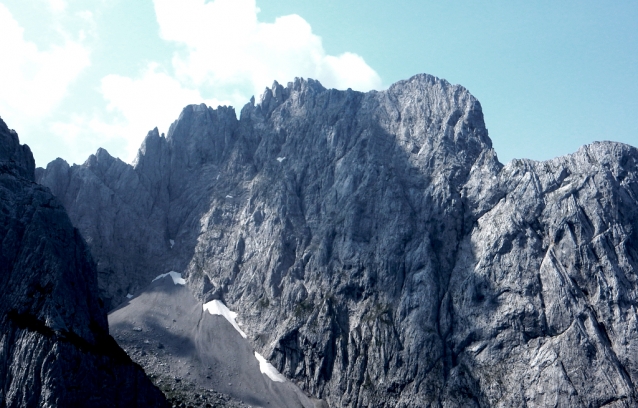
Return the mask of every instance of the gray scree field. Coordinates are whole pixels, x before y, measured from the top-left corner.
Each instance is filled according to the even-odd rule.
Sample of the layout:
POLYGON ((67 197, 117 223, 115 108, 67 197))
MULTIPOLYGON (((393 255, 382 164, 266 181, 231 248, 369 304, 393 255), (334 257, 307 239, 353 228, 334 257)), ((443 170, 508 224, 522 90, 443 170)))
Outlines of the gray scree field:
POLYGON ((293 384, 280 378, 273 380, 262 372, 252 346, 223 316, 212 314, 203 308, 204 304, 196 299, 186 287, 175 283, 169 275, 155 280, 143 290, 109 314, 109 327, 112 334, 132 358, 142 366, 157 385, 172 400, 185 401, 194 406, 209 404, 213 406, 247 406, 293 408, 322 408, 321 403, 316 404, 293 384))

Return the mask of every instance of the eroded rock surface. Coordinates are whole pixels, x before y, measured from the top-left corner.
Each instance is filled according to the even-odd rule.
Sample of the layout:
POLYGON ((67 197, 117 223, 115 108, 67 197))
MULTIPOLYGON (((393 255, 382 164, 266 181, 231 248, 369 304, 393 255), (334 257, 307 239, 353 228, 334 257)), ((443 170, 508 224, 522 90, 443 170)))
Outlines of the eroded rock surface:
POLYGON ((56 193, 85 237, 99 265, 101 294, 115 306, 159 273, 177 270, 187 276, 189 287, 201 301, 220 299, 239 313, 250 342, 285 375, 332 406, 636 406, 636 273, 638 269, 638 150, 629 146, 610 142, 588 145, 572 155, 546 162, 516 160, 503 167, 491 146, 479 102, 461 87, 427 75, 419 75, 379 92, 325 90, 317 81, 298 79, 284 87, 275 82, 258 103, 246 104, 238 121, 232 108, 187 107, 165 136, 150 131, 132 167, 100 151, 81 166, 70 166, 58 159, 39 173, 39 180, 56 193))
MULTIPOLYGON (((495 406, 635 406, 636 366, 636 284, 638 265, 638 150, 624 144, 605 142, 584 146, 574 154, 544 162, 513 160, 498 173, 490 186, 493 205, 485 212, 479 206, 474 227, 464 240, 443 306, 448 342, 457 365, 455 372, 473 380, 466 385, 485 402, 495 406)), ((474 194, 478 181, 465 188, 469 198, 479 201, 474 194)))
POLYGON ((34 162, 29 147, 20 145, 17 135, 0 120, 0 289, 0 407, 107 407, 166 406, 163 394, 151 384, 140 367, 129 358, 108 333, 106 311, 98 299, 96 269, 80 233, 73 227, 63 207, 48 189, 34 182, 34 162))

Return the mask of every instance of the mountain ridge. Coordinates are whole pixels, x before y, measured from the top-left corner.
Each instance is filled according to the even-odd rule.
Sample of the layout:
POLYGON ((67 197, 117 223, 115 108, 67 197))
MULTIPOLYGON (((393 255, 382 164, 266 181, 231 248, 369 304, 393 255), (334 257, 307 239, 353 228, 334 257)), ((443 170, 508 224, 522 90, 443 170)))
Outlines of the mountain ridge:
POLYGON ((258 103, 248 102, 237 119, 234 109, 188 105, 164 138, 156 129, 148 134, 132 167, 99 151, 83 165, 66 168, 59 160, 38 171, 38 180, 56 191, 97 258, 101 295, 112 308, 161 273, 181 270, 199 301, 221 300, 237 311, 251 342, 274 366, 312 395, 333 405, 422 406, 544 406, 552 401, 575 406, 597 406, 606 402, 626 407, 635 403, 634 335, 623 325, 635 318, 634 289, 638 257, 633 248, 638 227, 636 173, 638 151, 631 146, 607 142, 591 144, 570 155, 544 162, 517 160, 501 165, 488 137, 480 104, 465 88, 422 73, 381 92, 328 91, 316 81, 297 79, 285 87, 275 82, 258 103), (567 354, 571 361, 546 356, 567 354), (578 367, 592 367, 586 374, 578 367), (587 353, 577 352, 584 343, 587 353))

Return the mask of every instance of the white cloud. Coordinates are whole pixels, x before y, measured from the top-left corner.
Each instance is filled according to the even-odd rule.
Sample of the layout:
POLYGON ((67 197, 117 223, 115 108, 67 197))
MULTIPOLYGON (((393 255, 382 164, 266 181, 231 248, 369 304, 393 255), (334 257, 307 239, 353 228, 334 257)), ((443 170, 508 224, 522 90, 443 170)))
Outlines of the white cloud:
POLYGON ((106 76, 101 82, 102 93, 107 101, 107 110, 120 114, 122 118, 119 131, 114 132, 115 136, 127 139, 129 143, 127 150, 129 154, 129 160, 133 157, 147 131, 157 126, 161 132, 166 132, 171 123, 177 118, 183 107, 189 104, 202 103, 213 106, 226 105, 230 103, 213 99, 205 100, 198 91, 184 87, 175 79, 166 73, 161 71, 158 65, 151 63, 140 78, 136 79, 115 75, 106 76))
POLYGON ((52 129, 71 146, 91 146, 91 153, 101 146, 112 145, 118 147, 109 151, 125 160, 132 160, 148 130, 156 126, 164 133, 185 105, 202 102, 215 107, 219 105, 233 105, 238 111, 254 95, 258 95, 276 79, 283 83, 299 76, 319 79, 325 86, 366 90, 381 87, 380 77, 357 54, 347 53, 337 56, 327 55, 322 45, 321 38, 314 34, 309 24, 297 14, 281 17, 271 24, 258 22, 255 0, 218 0, 207 3, 203 0, 185 0, 178 2, 167 0, 155 0, 155 8, 163 39, 180 44, 184 48, 173 56, 173 76, 156 63, 150 63, 137 79, 111 74, 101 80, 101 90, 109 111, 115 118, 106 119, 99 117, 75 117, 72 123, 57 123, 52 129), (212 95, 206 100, 202 95, 212 95), (95 135, 90 140, 86 135, 95 135))
POLYGON ((229 102, 203 98, 197 90, 185 88, 175 79, 161 70, 157 64, 151 62, 138 78, 132 78, 116 75, 108 75, 101 80, 101 91, 106 103, 106 111, 112 115, 74 116, 70 122, 57 122, 51 127, 54 133, 75 149, 81 146, 83 151, 73 151, 75 157, 85 157, 94 152, 100 147, 106 147, 112 155, 117 156, 126 161, 131 161, 148 131, 157 126, 160 132, 166 132, 171 123, 177 118, 183 107, 195 103, 205 103, 211 106, 228 105, 229 102), (85 151, 86 156, 77 156, 85 151))
POLYGON ((81 21, 83 27, 78 32, 78 37, 81 41, 91 37, 97 37, 97 26, 94 18, 94 14, 88 10, 83 10, 75 13, 75 17, 81 21))
POLYGON ((333 84, 335 88, 341 89, 350 88, 357 90, 362 90, 379 89, 379 87, 370 84, 380 84, 380 79, 377 73, 369 66, 365 62, 363 58, 356 54, 346 52, 338 57, 330 56, 326 56, 324 62, 328 69, 321 74, 326 76, 326 81, 333 84))
POLYGON ((284 83, 298 77, 307 77, 318 79, 327 87, 348 88, 364 91, 381 88, 380 76, 359 56, 351 53, 334 56, 326 54, 320 37, 312 33, 310 25, 298 15, 291 15, 278 18, 274 23, 259 22, 257 16, 258 10, 254 0, 216 0, 208 3, 203 0, 185 0, 178 2, 167 0, 153 0, 162 38, 182 45, 185 49, 174 56, 173 65, 180 81, 196 86, 219 97, 233 99, 234 104, 240 108, 251 95, 258 95, 275 80, 284 83))
POLYGON ((64 12, 66 10, 67 6, 67 2, 64 0, 46 0, 46 2, 51 11, 55 12, 56 13, 64 12))
MULTIPOLYGON (((130 162, 148 131, 156 126, 164 133, 187 104, 204 103, 211 106, 232 105, 239 111, 252 95, 258 96, 275 80, 284 83, 298 77, 319 79, 326 87, 347 88, 364 91, 381 88, 380 76, 359 56, 352 53, 330 55, 324 50, 321 38, 313 33, 310 25, 297 14, 277 18, 274 23, 260 23, 255 0, 181 0, 153 0, 161 38, 178 45, 169 67, 150 62, 135 76, 105 75, 97 85, 103 97, 104 106, 96 106, 92 114, 74 115, 68 111, 51 114, 65 95, 68 86, 89 63, 89 50, 80 43, 98 36, 93 13, 88 11, 72 12, 66 0, 44 0, 55 13, 54 24, 59 25, 65 44, 42 51, 35 44, 24 41, 22 29, 0 3, 0 26, 4 34, 0 38, 0 53, 15 56, 0 64, 0 111, 15 129, 25 129, 29 118, 38 118, 41 127, 56 136, 56 152, 63 151, 66 160, 80 162, 103 146, 112 154, 130 162), (75 40, 66 33, 71 22, 79 27, 75 40), (8 118, 15 113, 25 120, 8 118)), ((44 152, 49 141, 36 143, 36 150, 44 152)))
POLYGON ((103 96, 108 101, 107 110, 120 112, 128 122, 150 121, 148 122, 170 123, 186 104, 204 102, 198 91, 185 88, 175 79, 160 70, 157 64, 150 64, 139 80, 117 75, 109 75, 103 78, 101 82, 103 96), (170 115, 171 120, 165 117, 170 115))
POLYGON ((0 26, 2 30, 0 37, 0 54, 5 56, 0 66, 0 111, 5 119, 10 120, 12 127, 19 128, 27 127, 30 121, 43 119, 53 111, 65 96, 69 86, 90 63, 90 51, 80 43, 67 39, 63 45, 54 45, 46 50, 40 50, 35 44, 24 39, 23 29, 4 5, 0 4, 0 26))

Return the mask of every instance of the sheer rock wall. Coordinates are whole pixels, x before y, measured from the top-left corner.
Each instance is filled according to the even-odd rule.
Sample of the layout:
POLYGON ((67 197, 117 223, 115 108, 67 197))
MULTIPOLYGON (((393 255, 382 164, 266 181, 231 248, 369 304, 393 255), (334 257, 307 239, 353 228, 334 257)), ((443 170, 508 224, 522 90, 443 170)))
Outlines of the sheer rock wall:
POLYGON ((253 100, 242 109, 239 121, 230 107, 187 106, 165 136, 150 131, 132 167, 100 151, 81 166, 70 166, 58 159, 37 175, 60 198, 97 259, 102 297, 113 307, 160 273, 176 270, 187 275, 189 287, 202 301, 221 299, 234 311, 258 351, 305 390, 335 406, 631 406, 636 404, 636 273, 638 269, 638 151, 630 146, 608 142, 588 145, 572 155, 545 162, 515 160, 503 167, 491 146, 479 102, 463 88, 428 75, 418 75, 380 92, 329 91, 315 81, 298 79, 284 87, 275 83, 256 105, 253 100))

